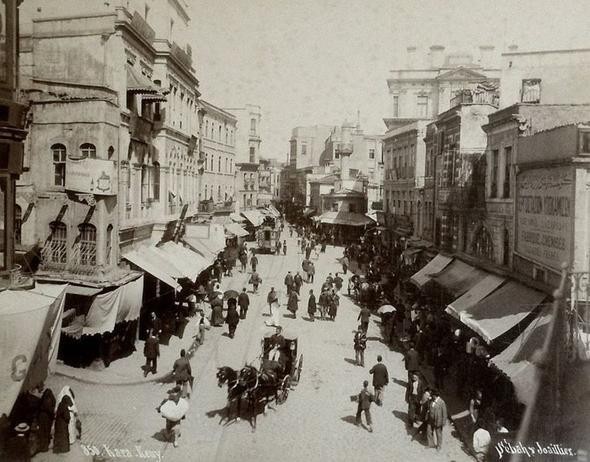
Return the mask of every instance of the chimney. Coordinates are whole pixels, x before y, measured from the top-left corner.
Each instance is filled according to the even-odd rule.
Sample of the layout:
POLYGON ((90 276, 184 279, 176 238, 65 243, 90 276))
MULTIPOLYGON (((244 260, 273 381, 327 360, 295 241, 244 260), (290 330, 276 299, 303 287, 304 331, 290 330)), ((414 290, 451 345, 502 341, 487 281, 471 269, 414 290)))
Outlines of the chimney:
POLYGON ((508 47, 508 51, 511 53, 517 52, 518 50, 518 45, 514 44, 513 44, 508 47))
POLYGON ((416 66, 416 50, 417 50, 415 46, 408 46, 406 50, 406 68, 409 69, 414 69, 416 66))
POLYGON ((494 55, 493 55, 495 47, 490 45, 479 46, 479 52, 480 54, 479 59, 479 63, 482 68, 489 68, 493 67, 494 63, 494 55))
POLYGON ((444 57, 444 53, 445 47, 440 45, 434 45, 430 47, 430 64, 431 68, 441 68, 443 65, 444 57))

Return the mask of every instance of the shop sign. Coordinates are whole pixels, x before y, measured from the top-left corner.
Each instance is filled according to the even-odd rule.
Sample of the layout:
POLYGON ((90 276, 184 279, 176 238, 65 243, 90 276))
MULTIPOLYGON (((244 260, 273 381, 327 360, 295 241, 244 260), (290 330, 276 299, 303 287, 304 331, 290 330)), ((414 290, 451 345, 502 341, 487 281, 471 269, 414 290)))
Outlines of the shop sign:
POLYGON ((67 190, 98 195, 116 195, 115 167, 113 161, 87 158, 81 159, 68 159, 66 166, 66 183, 65 187, 67 190))
POLYGON ((517 186, 516 221, 517 231, 515 250, 522 256, 555 269, 559 270, 562 263, 569 263, 571 258, 572 222, 572 216, 574 212, 573 193, 573 170, 569 167, 537 169, 523 172, 518 176, 517 186))

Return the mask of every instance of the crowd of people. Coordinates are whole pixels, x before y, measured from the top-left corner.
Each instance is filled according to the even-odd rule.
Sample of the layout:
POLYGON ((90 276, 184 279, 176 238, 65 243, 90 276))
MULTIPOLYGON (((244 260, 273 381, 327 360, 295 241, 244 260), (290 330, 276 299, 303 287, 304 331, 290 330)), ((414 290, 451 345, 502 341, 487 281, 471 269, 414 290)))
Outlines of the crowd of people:
POLYGON ((64 386, 56 398, 51 389, 42 383, 33 390, 20 395, 14 405, 10 416, 3 415, 0 419, 0 442, 3 446, 0 450, 0 454, 5 454, 7 460, 22 461, 28 461, 37 454, 52 451, 57 454, 70 452, 70 445, 81 438, 82 427, 79 419, 73 390, 68 386, 64 386))

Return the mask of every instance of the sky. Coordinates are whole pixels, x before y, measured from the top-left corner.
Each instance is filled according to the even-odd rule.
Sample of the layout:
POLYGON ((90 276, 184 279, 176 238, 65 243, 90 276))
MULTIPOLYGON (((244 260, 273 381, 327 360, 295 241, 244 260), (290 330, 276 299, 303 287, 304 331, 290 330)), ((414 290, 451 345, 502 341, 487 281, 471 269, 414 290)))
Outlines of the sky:
POLYGON ((449 50, 473 51, 471 46, 494 45, 497 50, 506 50, 509 44, 517 44, 520 51, 590 47, 590 0, 375 0, 187 0, 191 8, 192 18, 189 37, 193 50, 202 98, 219 107, 240 107, 248 103, 262 106, 261 156, 285 161, 293 127, 319 124, 338 125, 345 121, 356 121, 359 110, 361 127, 369 134, 383 134, 385 128, 382 118, 391 116, 392 107, 386 80, 391 69, 404 67, 406 47, 414 45, 425 54, 431 44, 443 45, 449 50))

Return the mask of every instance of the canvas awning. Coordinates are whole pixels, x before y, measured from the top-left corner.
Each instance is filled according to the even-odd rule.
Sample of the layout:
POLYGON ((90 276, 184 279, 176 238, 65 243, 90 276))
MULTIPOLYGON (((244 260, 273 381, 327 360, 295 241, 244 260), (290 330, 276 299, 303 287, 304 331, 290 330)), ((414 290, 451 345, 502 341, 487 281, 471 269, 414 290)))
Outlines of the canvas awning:
POLYGON ((91 335, 100 334, 113 331, 117 322, 127 321, 131 321, 139 318, 142 303, 143 287, 143 276, 140 277, 114 289, 97 295, 94 298, 86 316, 82 328, 82 335, 91 335))
POLYGON ((363 214, 359 213, 351 212, 339 212, 329 211, 331 212, 326 212, 319 216, 320 223, 340 225, 357 226, 364 226, 375 222, 363 214))
POLYGON ((150 247, 146 247, 140 251, 133 251, 123 254, 122 257, 148 273, 155 277, 175 290, 180 290, 180 286, 176 280, 176 279, 182 276, 177 271, 166 262, 162 262, 161 259, 157 255, 150 251, 150 247))
POLYGON ((128 63, 126 67, 127 79, 127 91, 129 92, 141 94, 151 94, 155 95, 159 93, 159 92, 155 85, 145 76, 140 72, 136 70, 128 63))
POLYGON ((254 226, 257 227, 261 225, 263 223, 264 217, 258 210, 252 209, 254 210, 249 210, 243 211, 241 212, 244 217, 254 226))
POLYGON ((267 207, 270 212, 277 218, 279 218, 281 215, 281 213, 277 210, 275 206, 271 204, 270 203, 267 207))
POLYGON ((438 273, 448 266, 454 258, 448 257, 441 254, 438 254, 429 262, 421 269, 410 278, 410 281, 416 285, 421 288, 422 287, 431 280, 431 276, 438 273))
POLYGON ((67 294, 75 295, 88 296, 93 296, 101 292, 104 288, 89 287, 69 284, 66 290, 67 294))
POLYGON ((473 306, 464 311, 461 316, 461 321, 482 337, 489 344, 522 321, 534 310, 539 306, 546 297, 546 294, 513 281, 509 281, 473 306))
POLYGON ((431 276, 433 280, 446 289, 456 297, 459 297, 470 289, 483 279, 488 273, 465 263, 456 259, 438 274, 431 276))
POLYGON ((536 381, 537 366, 533 362, 534 354, 543 348, 545 339, 549 332, 550 325, 552 318, 551 306, 547 305, 542 311, 538 317, 503 351, 492 359, 491 362, 509 377, 514 387, 517 397, 524 405, 530 405, 531 392, 536 381))
POLYGON ((243 237, 249 235, 248 231, 244 230, 241 226, 236 223, 230 223, 225 225, 225 229, 227 233, 240 237, 243 237))
POLYGON ((209 250, 203 243, 204 239, 193 237, 189 237, 185 236, 182 240, 183 244, 187 245, 192 251, 200 253, 211 265, 216 258, 217 258, 217 254, 209 250))
POLYGON ((461 321, 463 313, 471 308, 499 287, 505 280, 504 278, 489 274, 469 290, 447 306, 445 311, 452 316, 461 321))
POLYGON ((156 252, 162 252, 169 261, 181 271, 184 277, 188 278, 193 282, 203 270, 209 265, 206 259, 197 253, 192 251, 181 245, 170 241, 169 241, 155 248, 156 252))
POLYGON ((66 284, 44 284, 37 282, 34 288, 29 290, 6 290, 0 293, 0 368, 3 372, 0 376, 0 414, 9 415, 19 394, 32 389, 46 378, 49 371, 54 371, 59 341, 61 320, 63 313, 66 284))
POLYGON ((231 220, 237 223, 241 223, 245 221, 246 221, 243 217, 238 214, 238 213, 233 212, 229 215, 231 219, 231 220))

